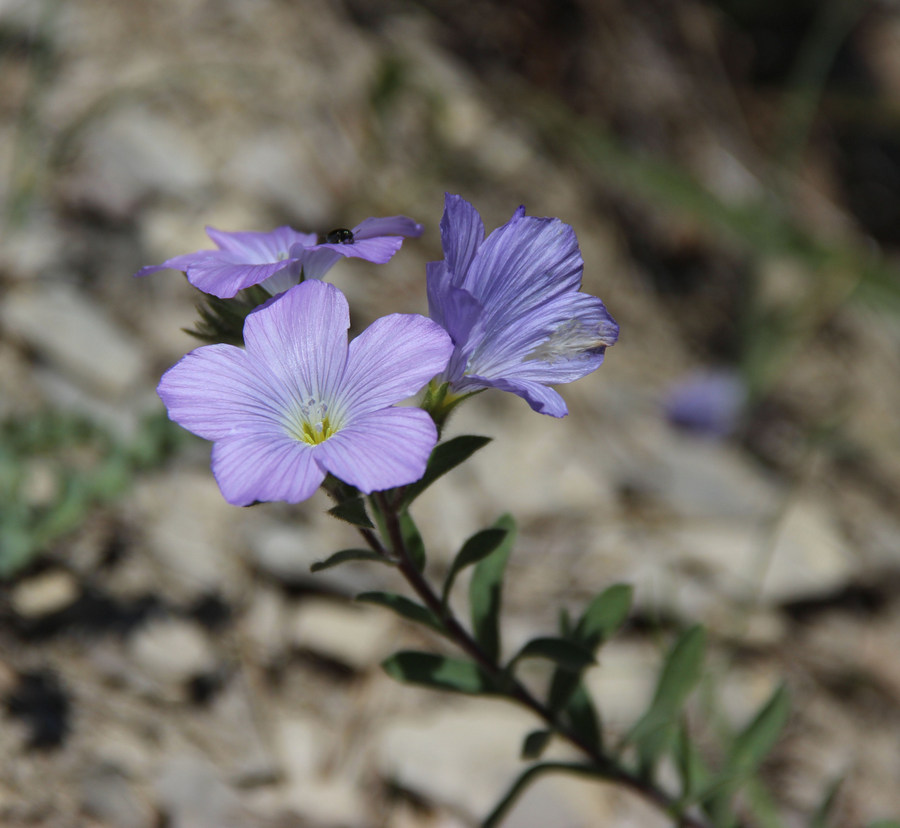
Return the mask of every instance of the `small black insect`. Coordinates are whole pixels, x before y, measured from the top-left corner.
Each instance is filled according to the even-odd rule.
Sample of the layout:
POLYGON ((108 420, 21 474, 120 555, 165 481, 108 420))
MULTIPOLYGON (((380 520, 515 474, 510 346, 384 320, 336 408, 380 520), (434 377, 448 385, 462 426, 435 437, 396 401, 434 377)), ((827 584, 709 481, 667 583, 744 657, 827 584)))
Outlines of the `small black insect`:
POLYGON ((325 237, 326 243, 334 244, 338 243, 345 244, 350 244, 354 242, 354 237, 352 231, 344 228, 338 228, 329 232, 325 237))

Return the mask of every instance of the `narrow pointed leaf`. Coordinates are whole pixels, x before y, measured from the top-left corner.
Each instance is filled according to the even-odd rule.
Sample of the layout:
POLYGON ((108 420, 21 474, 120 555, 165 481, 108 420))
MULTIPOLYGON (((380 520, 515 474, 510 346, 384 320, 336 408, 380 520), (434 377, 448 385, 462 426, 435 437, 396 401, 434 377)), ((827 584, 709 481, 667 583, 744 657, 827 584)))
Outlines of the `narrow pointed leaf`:
POLYGON ((388 608, 407 620, 429 627, 439 633, 444 634, 444 628, 437 616, 426 607, 415 602, 404 596, 387 592, 365 592, 356 596, 357 601, 375 604, 388 608))
POLYGON ((393 678, 402 682, 426 686, 436 689, 467 694, 494 694, 498 692, 496 686, 489 676, 474 663, 467 661, 445 657, 436 654, 414 651, 400 651, 382 662, 383 669, 393 678))
POLYGON ((424 570, 426 559, 426 553, 423 539, 420 533, 408 511, 404 510, 399 516, 400 528, 406 550, 414 564, 420 572, 424 570))
POLYGON ((553 734, 550 730, 543 729, 533 731, 528 733, 524 740, 520 755, 523 760, 531 760, 539 758, 549 743, 553 734))
POLYGON ((828 828, 832 823, 832 816, 837 798, 844 780, 845 779, 841 776, 834 779, 827 787, 821 802, 812 816, 809 821, 808 828, 828 828))
POLYGON ((579 620, 575 633, 576 637, 587 644, 591 649, 595 649, 614 634, 626 619, 631 606, 633 589, 630 585, 616 584, 606 589, 592 600, 579 620))
POLYGON ((681 781, 681 797, 684 802, 690 803, 698 791, 709 781, 710 773, 691 738, 686 722, 683 718, 679 724, 676 739, 675 762, 681 781))
POLYGON ((596 663, 591 651, 582 645, 564 638, 540 637, 527 642, 519 651, 510 662, 507 668, 509 671, 520 659, 538 657, 550 660, 567 670, 577 673, 589 666, 596 663))
POLYGON ((403 504, 407 506, 426 489, 439 478, 466 460, 477 451, 489 443, 492 438, 472 435, 461 435, 436 446, 430 457, 423 477, 417 482, 407 487, 404 493, 403 504))
POLYGON ((583 684, 579 683, 571 695, 562 713, 564 718, 584 741, 598 750, 602 749, 602 731, 600 719, 593 702, 583 684))
POLYGON ((455 558, 445 580, 442 599, 445 605, 456 577, 461 570, 468 566, 474 565, 491 553, 502 543, 506 536, 507 530, 500 528, 490 528, 479 532, 470 537, 464 544, 455 558))
POLYGON ((329 514, 353 525, 364 528, 373 529, 374 527, 366 511, 365 503, 361 497, 354 497, 340 503, 328 510, 329 514))
POLYGON ((499 660, 501 648, 499 628, 499 619, 501 604, 502 580, 507 560, 515 539, 515 522, 511 515, 504 515, 495 523, 495 527, 506 530, 506 537, 491 553, 476 565, 469 585, 469 598, 473 632, 477 641, 488 657, 495 662, 499 660))
POLYGON ((374 561, 393 566, 396 564, 389 559, 371 550, 354 548, 339 551, 333 554, 324 560, 315 562, 310 566, 310 571, 314 573, 339 565, 346 562, 357 561, 374 561))
POLYGON ((785 686, 781 684, 754 719, 736 739, 731 751, 728 764, 735 772, 744 773, 756 770, 772 749, 788 717, 790 706, 789 694, 785 686))
POLYGON ((626 741, 633 743, 637 746, 640 769, 645 776, 651 776, 657 760, 671 745, 677 733, 678 717, 687 696, 701 678, 706 638, 704 629, 698 625, 687 630, 675 643, 665 660, 650 707, 632 729, 626 741))

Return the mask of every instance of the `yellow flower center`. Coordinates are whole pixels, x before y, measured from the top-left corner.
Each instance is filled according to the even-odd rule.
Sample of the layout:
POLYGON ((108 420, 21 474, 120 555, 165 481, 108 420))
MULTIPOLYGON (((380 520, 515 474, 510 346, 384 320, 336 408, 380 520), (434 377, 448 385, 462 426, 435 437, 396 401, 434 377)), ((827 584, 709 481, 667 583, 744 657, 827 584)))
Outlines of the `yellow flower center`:
POLYGON ((286 430, 292 438, 310 445, 317 445, 325 441, 339 430, 339 425, 333 424, 329 418, 328 405, 324 402, 311 399, 306 402, 298 404, 296 408, 287 414, 284 424, 286 430))

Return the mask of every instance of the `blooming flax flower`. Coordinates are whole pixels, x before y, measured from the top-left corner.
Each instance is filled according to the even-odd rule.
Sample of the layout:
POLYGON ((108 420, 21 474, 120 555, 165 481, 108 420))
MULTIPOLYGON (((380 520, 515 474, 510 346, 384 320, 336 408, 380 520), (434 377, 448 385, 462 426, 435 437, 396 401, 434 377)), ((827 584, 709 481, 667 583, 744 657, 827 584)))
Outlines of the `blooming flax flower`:
POLYGON ((184 271, 190 283, 204 292, 223 298, 231 298, 244 288, 260 284, 273 296, 301 282, 301 268, 304 278, 319 279, 342 257, 359 257, 374 263, 387 263, 401 247, 404 237, 419 237, 424 227, 404 215, 382 218, 368 218, 351 230, 337 229, 328 234, 321 244, 315 234, 302 233, 284 225, 268 233, 252 232, 228 232, 206 227, 207 234, 217 246, 217 250, 203 250, 175 257, 161 264, 143 268, 134 275, 143 276, 166 268, 184 271))
POLYGON ((521 206, 507 223, 484 238, 484 226, 478 211, 460 196, 446 194, 441 227, 444 261, 428 263, 427 280, 430 316, 449 332, 455 349, 441 380, 449 383, 451 395, 461 395, 491 386, 523 397, 535 411, 560 418, 568 412, 562 397, 547 385, 573 381, 595 370, 602 363, 606 348, 617 341, 618 327, 600 299, 579 291, 584 266, 573 229, 558 219, 529 217, 521 206))
POLYGON ((226 501, 238 505, 277 500, 295 503, 312 496, 328 472, 366 493, 418 481, 437 438, 436 428, 424 410, 393 405, 413 394, 445 367, 453 347, 446 333, 436 323, 420 315, 393 314, 379 319, 348 345, 349 307, 343 295, 333 284, 307 280, 249 314, 244 325, 245 348, 222 344, 201 347, 188 354, 164 374, 157 389, 172 420, 205 439, 213 441, 212 470, 226 501))

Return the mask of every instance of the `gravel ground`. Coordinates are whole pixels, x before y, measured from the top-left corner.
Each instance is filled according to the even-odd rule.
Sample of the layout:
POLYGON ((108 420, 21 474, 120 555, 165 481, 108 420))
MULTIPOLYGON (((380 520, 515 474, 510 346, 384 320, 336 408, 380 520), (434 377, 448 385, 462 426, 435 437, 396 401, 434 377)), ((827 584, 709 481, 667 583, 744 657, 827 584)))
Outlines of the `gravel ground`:
MULTIPOLYGON (((37 545, 41 554, 0 586, 0 824, 12 826, 151 828, 445 826, 475 825, 516 773, 519 741, 534 721, 494 701, 438 696, 391 683, 378 666, 395 648, 434 643, 385 612, 350 601, 359 590, 403 588, 380 569, 354 564, 311 576, 309 564, 356 542, 350 528, 327 517, 322 493, 300 506, 229 507, 209 474, 207 443, 158 437, 149 459, 115 478, 114 449, 159 433, 158 377, 188 349, 198 294, 174 271, 132 281, 137 268, 207 246, 203 227, 266 230, 281 224, 319 233, 375 215, 408 214, 427 226, 388 266, 348 260, 331 273, 350 301, 355 331, 387 311, 424 312, 424 264, 441 257, 438 227, 445 191, 461 193, 479 208, 489 229, 506 221, 519 204, 574 225, 585 260, 584 289, 603 298, 622 329, 600 372, 563 389, 571 415, 558 421, 536 415, 518 398, 481 394, 451 422, 451 432, 487 434, 495 442, 421 499, 416 513, 438 572, 468 535, 510 510, 521 524, 505 595, 507 648, 554 626, 558 606, 578 607, 610 582, 635 584, 635 618, 587 677, 611 732, 622 733, 650 697, 665 631, 700 621, 712 632, 708 685, 716 702, 696 712, 723 727, 739 727, 784 679, 794 697, 790 723, 763 773, 787 826, 804 825, 835 779, 841 779, 833 825, 854 826, 900 814, 900 573, 897 274, 882 275, 900 239, 900 139, 889 117, 900 101, 900 11, 873 3, 854 20, 820 18, 822 36, 801 11, 735 23, 721 5, 644 3, 440 2, 405 3, 164 0, 132 3, 0 1, 0 416, 8 423, 40 423, 51 412, 84 417, 105 435, 44 452, 28 445, 23 428, 6 428, 0 461, 18 463, 16 493, 28 509, 46 511, 70 492, 55 463, 105 470, 111 479, 37 545), (697 371, 738 363, 749 370, 751 403, 737 432, 718 439, 688 433, 666 420, 663 403, 674 386, 697 371), (832 70, 807 123, 803 96, 786 96, 811 42, 832 70)), ((505 826, 662 826, 668 823, 644 804, 608 786, 549 778, 533 787, 505 826)), ((12 543, 13 507, 0 505, 4 543, 12 543)))

